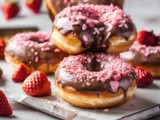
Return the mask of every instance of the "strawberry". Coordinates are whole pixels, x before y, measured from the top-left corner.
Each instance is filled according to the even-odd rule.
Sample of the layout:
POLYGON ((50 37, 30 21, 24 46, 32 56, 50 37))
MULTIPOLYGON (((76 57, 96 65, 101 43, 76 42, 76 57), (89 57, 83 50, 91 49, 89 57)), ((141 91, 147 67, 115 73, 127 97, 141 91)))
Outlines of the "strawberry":
POLYGON ((20 9, 20 8, 17 1, 13 0, 5 0, 7 1, 3 3, 2 6, 2 10, 4 14, 4 16, 7 20, 13 18, 14 17, 19 13, 20 9))
POLYGON ((37 14, 39 12, 42 2, 42 0, 25 0, 25 3, 28 8, 34 13, 37 14))
POLYGON ((144 30, 140 31, 139 30, 137 37, 138 42, 145 45, 150 46, 154 46, 156 43, 156 36, 151 32, 144 30))
POLYGON ((0 58, 3 58, 4 56, 4 50, 6 45, 4 40, 1 36, 0 38, 0 58))
POLYGON ((50 82, 49 82, 47 77, 45 73, 40 71, 36 71, 34 72, 29 76, 26 78, 22 85, 22 88, 25 93, 32 96, 46 96, 51 95, 51 89, 50 82))
POLYGON ((0 79, 3 74, 3 72, 1 68, 0 69, 0 79))
POLYGON ((138 80, 137 85, 138 87, 143 88, 147 87, 153 83, 153 76, 148 72, 141 67, 140 66, 136 66, 135 68, 136 74, 138 80))
POLYGON ((12 114, 12 109, 5 95, 1 89, 0 92, 0 116, 8 116, 12 114))
POLYGON ((22 82, 26 79, 25 78, 29 76, 30 74, 29 68, 23 64, 19 64, 16 68, 12 76, 12 80, 15 82, 22 82))

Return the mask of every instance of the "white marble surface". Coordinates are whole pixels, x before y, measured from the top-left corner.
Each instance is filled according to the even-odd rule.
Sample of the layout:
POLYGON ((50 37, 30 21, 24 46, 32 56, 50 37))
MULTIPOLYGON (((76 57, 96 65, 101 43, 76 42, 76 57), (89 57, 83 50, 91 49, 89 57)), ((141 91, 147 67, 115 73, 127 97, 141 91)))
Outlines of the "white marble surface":
MULTIPOLYGON (((159 4, 160 6, 160 0, 126 0, 125 5, 125 11, 130 14, 137 27, 138 30, 145 29, 151 30, 153 29, 156 33, 160 33, 160 12, 159 14, 160 9, 159 4)), ((21 4, 21 11, 19 15, 15 18, 9 21, 5 21, 5 20, 3 17, 1 10, 0 11, 0 28, 3 27, 9 27, 20 26, 18 27, 25 26, 36 26, 41 30, 51 30, 52 26, 52 24, 45 10, 45 6, 42 7, 41 12, 41 13, 37 15, 31 14, 30 15, 30 11, 23 5, 25 4, 21 4)), ((13 111, 13 116, 9 117, 0 117, 0 120, 10 120, 8 119, 17 120, 50 120, 57 119, 46 114, 30 108, 17 103, 14 101, 10 99, 9 100, 10 104, 11 103, 14 113, 13 111)), ((10 89, 7 87, 5 88, 3 82, 5 80, 0 80, 0 89, 2 85, 4 89, 10 89)), ((160 118, 154 118, 158 120, 160 118)), ((3 1, 1 0, 0 0, 1 3, 3 1)))

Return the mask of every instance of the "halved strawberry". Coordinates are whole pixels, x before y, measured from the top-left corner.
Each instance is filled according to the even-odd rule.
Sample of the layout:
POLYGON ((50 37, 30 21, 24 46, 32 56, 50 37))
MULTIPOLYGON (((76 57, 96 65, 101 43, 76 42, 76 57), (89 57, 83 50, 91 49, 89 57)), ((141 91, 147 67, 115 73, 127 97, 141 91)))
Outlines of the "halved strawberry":
POLYGON ((7 20, 13 18, 14 17, 19 13, 20 9, 20 8, 17 1, 15 0, 5 0, 7 1, 3 3, 2 6, 2 10, 4 15, 7 20))
POLYGON ((25 0, 25 3, 28 8, 34 13, 37 14, 39 12, 42 2, 42 0, 25 0))
POLYGON ((144 30, 140 31, 139 31, 137 35, 137 39, 139 43, 149 46, 154 46, 156 43, 156 36, 151 32, 144 30))
POLYGON ((0 92, 0 116, 8 116, 12 114, 12 109, 5 95, 1 89, 0 92))
POLYGON ((136 66, 135 68, 136 74, 138 80, 137 85, 138 87, 143 88, 150 86, 153 82, 153 76, 148 72, 141 67, 140 66, 136 66))
POLYGON ((31 74, 30 73, 29 68, 25 65, 23 64, 19 64, 16 68, 12 76, 12 80, 15 82, 23 82, 26 78, 27 77, 31 74))
POLYGON ((31 74, 31 75, 26 78, 22 85, 22 88, 25 93, 32 96, 46 96, 51 95, 51 87, 50 82, 49 82, 47 77, 45 73, 40 71, 36 71, 31 74))

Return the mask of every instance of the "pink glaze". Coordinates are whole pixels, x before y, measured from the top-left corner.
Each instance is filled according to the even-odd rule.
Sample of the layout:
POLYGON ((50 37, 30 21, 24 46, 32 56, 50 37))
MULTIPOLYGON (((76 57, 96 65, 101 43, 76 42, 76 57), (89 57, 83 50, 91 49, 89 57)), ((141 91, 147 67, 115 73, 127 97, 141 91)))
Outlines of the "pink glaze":
POLYGON ((132 51, 138 52, 142 54, 146 57, 153 54, 155 55, 159 53, 160 53, 160 46, 149 46, 143 45, 136 41, 131 47, 129 50, 132 51))
POLYGON ((121 58, 127 59, 129 61, 140 64, 143 63, 159 63, 160 59, 160 46, 148 46, 140 44, 138 41, 135 41, 133 45, 130 47, 129 51, 125 52, 120 54, 121 58))

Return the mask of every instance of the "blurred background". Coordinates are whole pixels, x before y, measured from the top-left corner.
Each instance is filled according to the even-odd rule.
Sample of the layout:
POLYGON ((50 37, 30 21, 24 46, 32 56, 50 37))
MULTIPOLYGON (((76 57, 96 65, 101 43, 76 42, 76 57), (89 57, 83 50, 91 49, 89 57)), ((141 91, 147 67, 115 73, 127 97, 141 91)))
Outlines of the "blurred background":
MULTIPOLYGON (((160 6, 160 0, 125 0, 124 6, 124 10, 129 14, 130 14, 138 30, 144 29, 149 30, 153 30, 157 33, 160 33, 160 9, 159 4, 160 6)), ((52 23, 46 11, 44 1, 39 14, 35 14, 31 13, 31 11, 27 9, 24 3, 23 4, 24 0, 19 0, 21 9, 19 15, 14 18, 10 20, 6 21, 2 13, 2 11, 0 8, 0 28, 7 27, 17 27, 32 26, 36 26, 41 30, 51 30, 52 26, 52 23)), ((5 0, 0 0, 0 5, 3 1, 5 0)))

